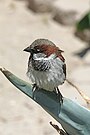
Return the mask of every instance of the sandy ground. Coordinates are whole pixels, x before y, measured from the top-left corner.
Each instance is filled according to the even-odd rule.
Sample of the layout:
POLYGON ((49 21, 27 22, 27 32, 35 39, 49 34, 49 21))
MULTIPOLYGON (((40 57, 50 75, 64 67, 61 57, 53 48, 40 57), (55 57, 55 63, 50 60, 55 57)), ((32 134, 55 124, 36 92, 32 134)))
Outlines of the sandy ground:
MULTIPOLYGON (((67 26, 63 26, 55 22, 51 18, 48 14, 36 14, 26 8, 26 1, 0 0, 0 65, 8 69, 21 78, 25 80, 29 81, 26 76, 28 54, 22 51, 23 49, 36 39, 39 38, 47 38, 54 42, 58 46, 65 51, 64 55, 66 59, 67 67, 67 78, 71 79, 77 85, 90 97, 90 53, 87 53, 83 60, 73 55, 73 53, 83 48, 86 44, 74 36, 74 27, 67 26)), ((8 81, 0 72, 0 135, 54 135, 58 133, 49 125, 49 121, 57 122, 38 105, 26 96, 19 91, 12 85, 8 81)), ((55 5, 62 9, 69 10, 73 9, 78 12, 78 16, 82 15, 88 10, 89 6, 89 0, 74 0, 76 1, 68 0, 56 0, 55 5)), ((62 86, 60 86, 61 92, 62 90, 63 95, 85 106, 86 104, 85 102, 75 89, 70 86, 66 83, 62 86)))

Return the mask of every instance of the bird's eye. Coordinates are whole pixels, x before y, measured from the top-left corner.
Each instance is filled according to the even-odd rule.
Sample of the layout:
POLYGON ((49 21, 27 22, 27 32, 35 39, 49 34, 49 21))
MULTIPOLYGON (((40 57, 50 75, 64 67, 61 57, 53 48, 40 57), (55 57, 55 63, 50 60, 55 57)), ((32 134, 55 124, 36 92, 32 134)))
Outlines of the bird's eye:
POLYGON ((37 49, 37 52, 40 52, 40 49, 37 49))
POLYGON ((34 49, 34 53, 38 53, 42 51, 41 50, 38 46, 35 46, 34 49))

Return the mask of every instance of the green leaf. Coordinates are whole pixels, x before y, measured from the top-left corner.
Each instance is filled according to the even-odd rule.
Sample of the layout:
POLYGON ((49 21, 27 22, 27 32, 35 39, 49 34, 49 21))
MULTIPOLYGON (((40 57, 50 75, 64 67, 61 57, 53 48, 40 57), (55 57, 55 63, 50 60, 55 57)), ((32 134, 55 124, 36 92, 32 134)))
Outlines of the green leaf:
POLYGON ((69 99, 64 97, 63 100, 63 102, 61 102, 61 99, 54 93, 56 92, 50 92, 42 89, 36 90, 33 93, 32 88, 32 86, 28 83, 20 79, 13 74, 7 70, 3 69, 1 69, 1 72, 6 76, 9 81, 21 91, 27 95, 31 98, 36 102, 46 111, 61 124, 65 131, 70 135, 90 135, 90 111, 87 109, 76 103, 69 99))
POLYGON ((77 30, 80 31, 87 29, 90 29, 90 10, 77 24, 77 30))

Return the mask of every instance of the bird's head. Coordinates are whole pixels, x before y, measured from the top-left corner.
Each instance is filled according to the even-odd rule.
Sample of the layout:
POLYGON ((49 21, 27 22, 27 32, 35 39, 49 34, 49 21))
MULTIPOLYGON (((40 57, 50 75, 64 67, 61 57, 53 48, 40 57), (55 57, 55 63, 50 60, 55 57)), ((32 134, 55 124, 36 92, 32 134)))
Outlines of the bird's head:
POLYGON ((38 39, 34 41, 31 45, 24 49, 24 51, 32 53, 31 54, 31 55, 39 53, 45 54, 46 56, 47 57, 48 57, 53 54, 57 55, 55 56, 58 57, 64 61, 64 59, 62 55, 60 54, 64 51, 61 50, 57 47, 56 46, 54 43, 47 39, 38 39))

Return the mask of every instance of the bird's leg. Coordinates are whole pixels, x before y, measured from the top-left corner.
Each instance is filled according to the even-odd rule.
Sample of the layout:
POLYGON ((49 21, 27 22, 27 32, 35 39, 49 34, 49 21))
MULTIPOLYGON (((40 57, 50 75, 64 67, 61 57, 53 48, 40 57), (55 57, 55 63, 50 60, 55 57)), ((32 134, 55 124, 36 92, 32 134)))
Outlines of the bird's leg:
POLYGON ((34 94, 35 90, 38 90, 38 88, 37 84, 33 84, 32 90, 33 92, 33 100, 34 98, 34 94))
POLYGON ((55 91, 61 102, 63 103, 63 97, 58 87, 54 89, 56 90, 55 91))
POLYGON ((37 89, 37 85, 35 84, 33 84, 32 90, 33 92, 37 89))

